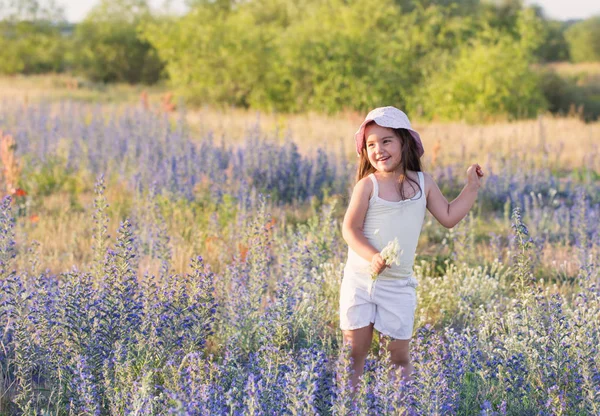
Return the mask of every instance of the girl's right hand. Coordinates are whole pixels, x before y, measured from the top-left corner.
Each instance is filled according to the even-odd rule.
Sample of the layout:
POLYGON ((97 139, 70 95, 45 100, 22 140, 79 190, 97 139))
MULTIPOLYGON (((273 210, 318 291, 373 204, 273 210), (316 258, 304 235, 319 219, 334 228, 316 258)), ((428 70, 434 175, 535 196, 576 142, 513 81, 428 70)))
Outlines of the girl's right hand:
POLYGON ((376 253, 372 258, 371 263, 371 269, 374 274, 378 275, 387 267, 389 267, 385 262, 380 253, 376 253))

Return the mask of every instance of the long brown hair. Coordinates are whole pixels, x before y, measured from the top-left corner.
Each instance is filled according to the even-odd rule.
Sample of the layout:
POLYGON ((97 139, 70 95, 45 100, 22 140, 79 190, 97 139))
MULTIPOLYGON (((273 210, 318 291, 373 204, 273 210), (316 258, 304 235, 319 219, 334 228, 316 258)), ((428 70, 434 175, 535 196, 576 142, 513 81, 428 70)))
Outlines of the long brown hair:
MULTIPOLYGON (((421 161, 418 153, 418 149, 415 140, 407 129, 400 128, 398 129, 390 128, 400 140, 401 146, 401 164, 402 174, 398 185, 400 195, 402 200, 406 199, 404 192, 403 183, 407 180, 416 184, 421 193, 420 184, 406 175, 407 170, 415 171, 417 172, 422 171, 421 161)), ((365 138, 361 151, 356 178, 356 182, 376 171, 369 161, 365 138)), ((369 125, 375 121, 371 121, 365 125, 365 129, 369 125)))

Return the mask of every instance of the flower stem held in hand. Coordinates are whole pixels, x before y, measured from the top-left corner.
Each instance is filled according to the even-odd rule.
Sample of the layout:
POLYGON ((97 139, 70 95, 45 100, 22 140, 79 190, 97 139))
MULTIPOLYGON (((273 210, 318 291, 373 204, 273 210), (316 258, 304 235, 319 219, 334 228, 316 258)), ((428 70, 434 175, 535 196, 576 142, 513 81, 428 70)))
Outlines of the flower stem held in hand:
MULTIPOLYGON (((399 258, 401 251, 397 238, 394 238, 394 240, 390 241, 381 251, 379 254, 384 261, 387 266, 391 266, 393 264, 400 265, 399 258)), ((371 279, 376 279, 379 273, 373 271, 371 275, 371 279)), ((377 235, 380 229, 376 229, 374 234, 377 235)))

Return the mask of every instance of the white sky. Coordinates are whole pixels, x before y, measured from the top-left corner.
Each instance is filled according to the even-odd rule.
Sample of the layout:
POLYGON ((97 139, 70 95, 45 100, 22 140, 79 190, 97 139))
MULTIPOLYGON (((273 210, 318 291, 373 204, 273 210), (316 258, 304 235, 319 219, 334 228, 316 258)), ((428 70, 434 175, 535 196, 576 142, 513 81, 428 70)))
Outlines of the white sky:
MULTIPOLYGON (((587 18, 596 15, 600 15, 600 1, 594 0, 525 0, 525 4, 537 4, 541 6, 548 17, 552 19, 565 20, 572 19, 587 18)), ((81 21, 95 4, 97 4, 97 0, 57 0, 56 2, 64 7, 66 16, 68 21, 75 22, 81 21)), ((185 8, 183 0, 150 0, 150 4, 154 7, 159 8, 163 8, 165 3, 170 4, 169 9, 175 12, 182 12, 185 8)))
POLYGON ((600 1, 594 0, 525 0, 526 5, 536 4, 542 7, 547 17, 558 20, 580 19, 600 15, 600 1))

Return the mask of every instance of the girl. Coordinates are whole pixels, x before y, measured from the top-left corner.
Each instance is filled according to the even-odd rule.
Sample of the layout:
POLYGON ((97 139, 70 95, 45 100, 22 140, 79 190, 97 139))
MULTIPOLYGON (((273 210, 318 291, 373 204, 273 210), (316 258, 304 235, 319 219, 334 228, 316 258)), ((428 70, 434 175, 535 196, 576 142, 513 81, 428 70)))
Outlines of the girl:
POLYGON ((430 175, 421 171, 421 158, 424 150, 419 134, 413 130, 405 113, 393 106, 375 108, 367 116, 355 135, 356 149, 360 158, 357 173, 357 179, 343 223, 343 237, 349 247, 340 293, 340 323, 345 343, 350 343, 354 374, 351 380, 355 392, 372 340, 373 328, 379 331, 383 346, 389 350, 394 367, 403 366, 403 379, 411 380, 412 365, 410 361, 409 344, 413 330, 417 281, 413 275, 414 256, 426 209, 446 228, 452 228, 469 212, 476 198, 483 172, 479 164, 472 164, 467 170, 467 183, 458 197, 449 204, 430 175), (396 237, 399 243, 399 264, 387 265, 379 252, 396 237))

